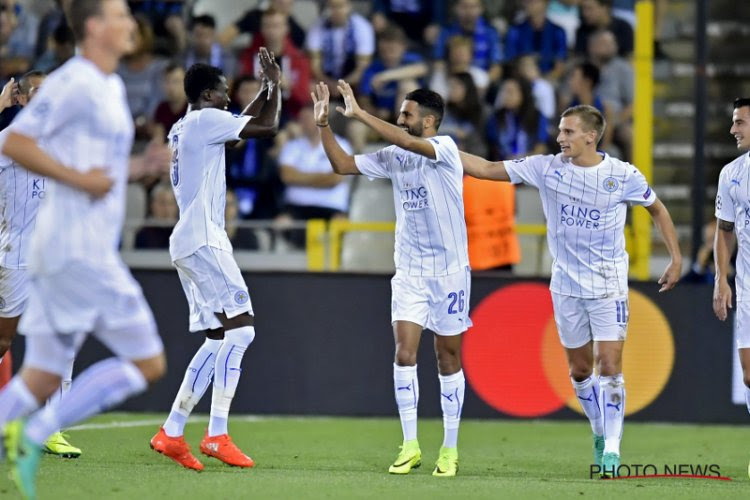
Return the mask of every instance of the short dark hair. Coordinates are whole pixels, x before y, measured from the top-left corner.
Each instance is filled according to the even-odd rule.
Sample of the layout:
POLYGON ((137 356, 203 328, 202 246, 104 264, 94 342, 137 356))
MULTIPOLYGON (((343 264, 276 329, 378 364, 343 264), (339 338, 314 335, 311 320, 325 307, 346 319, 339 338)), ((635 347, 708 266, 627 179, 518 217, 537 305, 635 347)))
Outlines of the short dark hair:
POLYGON ((71 45, 75 44, 75 36, 71 29, 66 22, 60 22, 53 32, 53 39, 58 45, 71 44, 71 45))
POLYGON ((19 94, 23 95, 28 96, 29 92, 31 89, 31 80, 35 78, 43 78, 47 76, 45 72, 38 70, 33 70, 26 73, 19 78, 18 83, 18 90, 19 94))
POLYGON ((397 42, 407 44, 407 38, 405 33, 402 28, 396 25, 389 24, 382 30, 378 37, 378 41, 382 41, 397 42))
POLYGON ((438 129, 442 120, 445 106, 442 97, 437 93, 431 90, 424 88, 420 88, 406 94, 404 99, 416 102, 422 110, 419 110, 425 114, 431 114, 435 116, 436 120, 435 129, 438 129))
POLYGON ((600 72, 599 68, 595 65, 589 62, 582 62, 575 67, 580 70, 583 77, 591 82, 592 87, 596 87, 600 80, 600 72))
POLYGON ((214 17, 205 13, 204 15, 195 16, 192 19, 191 27, 193 28, 197 25, 200 25, 216 29, 216 22, 214 17))
POLYGON ((736 98, 733 104, 733 109, 737 109, 742 107, 749 106, 750 108, 750 98, 736 98))
POLYGON ((596 0, 599 4, 610 9, 613 8, 614 4, 613 0, 596 0))
POLYGON ((83 41, 85 37, 85 25, 87 20, 92 17, 102 15, 102 3, 107 0, 71 0, 68 5, 66 16, 68 23, 73 32, 77 42, 83 41))
POLYGON ((219 85, 221 76, 223 76, 223 72, 219 68, 202 63, 196 63, 191 66, 186 73, 184 83, 184 90, 190 103, 196 103, 200 97, 201 93, 206 90, 213 90, 219 85))

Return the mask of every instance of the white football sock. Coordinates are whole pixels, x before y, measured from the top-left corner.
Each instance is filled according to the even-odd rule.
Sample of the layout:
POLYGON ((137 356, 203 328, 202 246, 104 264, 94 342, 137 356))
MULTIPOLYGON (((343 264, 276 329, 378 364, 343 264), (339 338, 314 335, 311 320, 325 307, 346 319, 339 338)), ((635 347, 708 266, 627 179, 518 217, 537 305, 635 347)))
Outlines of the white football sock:
POLYGON ((113 357, 96 363, 79 375, 72 386, 70 392, 65 395, 65 403, 49 405, 31 417, 26 427, 26 434, 29 439, 41 446, 50 435, 58 429, 68 427, 119 404, 129 397, 144 391, 148 384, 140 370, 129 361, 113 357))
POLYGON ((620 442, 622 437, 625 406, 625 397, 624 378, 622 374, 611 376, 600 376, 600 403, 602 406, 603 426, 605 441, 605 446, 604 453, 620 453, 620 442))
POLYGON ((590 421, 592 432, 598 436, 603 436, 603 423, 601 415, 601 409, 599 403, 599 394, 600 390, 598 377, 592 375, 582 381, 577 381, 571 378, 575 391, 577 397, 585 414, 590 421))
POLYGON ((464 401, 465 385, 465 379, 462 369, 452 375, 439 375, 441 395, 441 406, 443 414, 444 432, 444 438, 443 447, 450 448, 455 448, 457 445, 458 431, 460 423, 461 413, 464 401))
POLYGON ((247 348, 252 342, 255 336, 254 327, 248 326, 225 331, 225 337, 217 354, 214 372, 214 381, 211 410, 208 433, 211 437, 228 433, 227 424, 228 416, 231 405, 240 377, 242 359, 247 348))
POLYGON ((399 366, 394 363, 393 368, 394 386, 395 398, 400 417, 404 441, 408 441, 417 439, 417 411, 419 396, 419 385, 417 375, 417 365, 411 366, 399 366))
POLYGON ((747 406, 749 413, 750 411, 750 387, 749 389, 746 385, 745 388, 746 407, 747 406))
MULTIPOLYGON (((74 358, 70 360, 65 374, 62 376, 60 388, 47 400, 46 405, 56 404, 59 403, 63 396, 68 393, 72 384, 72 377, 74 361, 74 358)), ((62 429, 57 429, 53 432, 58 432, 62 429)))
POLYGON ((222 340, 209 339, 207 338, 193 357, 188 367, 168 417, 163 426, 167 436, 174 437, 182 436, 184 432, 184 427, 190 414, 195 406, 205 393, 213 378, 214 368, 217 354, 222 344, 222 340))
POLYGON ((0 427, 9 422, 15 419, 23 417, 31 413, 38 408, 40 404, 19 376, 15 376, 0 392, 0 427))

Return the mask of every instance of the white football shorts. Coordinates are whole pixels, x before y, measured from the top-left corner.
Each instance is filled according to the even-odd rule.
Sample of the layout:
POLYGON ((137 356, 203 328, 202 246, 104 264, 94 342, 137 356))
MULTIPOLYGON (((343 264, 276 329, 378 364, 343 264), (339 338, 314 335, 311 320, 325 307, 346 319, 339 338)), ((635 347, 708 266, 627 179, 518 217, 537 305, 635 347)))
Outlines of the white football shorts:
POLYGON ((391 281, 392 295, 392 321, 409 321, 415 323, 440 335, 448 336, 460 334, 467 330, 472 324, 469 314, 469 308, 471 285, 471 275, 469 267, 463 270, 449 275, 436 277, 426 277, 410 276, 405 272, 398 270, 391 281))
POLYGON ((29 294, 29 277, 27 269, 15 269, 0 267, 0 318, 14 318, 22 315, 26 307, 29 294))
POLYGON ((738 349, 750 348, 750 301, 739 301, 736 303, 735 326, 735 331, 736 345, 738 349))
POLYGON ((254 314, 248 291, 240 270, 231 252, 207 246, 203 246, 190 256, 173 261, 181 281, 189 306, 189 330, 193 332, 220 328, 223 326, 215 314, 223 312, 229 319, 244 313, 254 314))
POLYGON ((572 349, 581 347, 591 341, 624 341, 627 334, 627 325, 629 317, 629 307, 627 295, 595 299, 585 299, 563 295, 552 292, 553 309, 558 332, 562 345, 566 348, 572 349))

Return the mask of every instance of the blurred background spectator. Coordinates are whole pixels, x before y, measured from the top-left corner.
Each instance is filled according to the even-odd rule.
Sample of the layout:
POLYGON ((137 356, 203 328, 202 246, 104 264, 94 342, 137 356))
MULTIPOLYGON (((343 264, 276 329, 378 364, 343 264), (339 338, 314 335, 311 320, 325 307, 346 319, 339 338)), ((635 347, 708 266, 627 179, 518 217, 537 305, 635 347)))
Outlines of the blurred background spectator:
POLYGON ((174 123, 184 116, 187 110, 187 97, 184 90, 184 82, 185 70, 183 66, 177 63, 170 63, 164 70, 162 86, 165 99, 159 103, 154 113, 153 118, 151 134, 152 138, 166 142, 168 133, 174 123))
POLYGON ((547 151, 546 144, 548 139, 547 122, 543 115, 535 107, 530 85, 523 79, 512 77, 503 81, 495 103, 495 112, 490 116, 486 129, 486 134, 489 144, 489 158, 495 160, 506 160, 534 154, 543 154, 547 151))
POLYGON ((184 67, 188 68, 196 63, 202 63, 211 65, 220 68, 230 82, 236 71, 236 60, 231 51, 226 49, 218 42, 216 34, 216 22, 214 17, 209 15, 204 15, 193 17, 190 35, 184 58, 184 67))
POLYGON ((440 127, 440 135, 449 135, 454 139, 461 150, 481 156, 486 156, 487 146, 482 136, 484 128, 486 114, 478 92, 470 73, 453 73, 448 80, 449 87, 448 96, 445 102, 445 112, 440 127))
POLYGON ((500 36, 497 31, 483 16, 483 6, 481 0, 459 0, 455 5, 456 22, 442 28, 437 39, 433 55, 436 67, 436 71, 441 70, 445 63, 448 42, 453 36, 458 35, 470 38, 473 43, 472 64, 488 72, 489 79, 493 82, 498 81, 502 74, 503 51, 500 36))
POLYGON ((612 11, 613 0, 581 0, 581 14, 582 22, 577 31, 576 38, 575 53, 585 55, 588 45, 588 39, 595 31, 604 29, 612 32, 617 40, 619 56, 628 57, 632 54, 634 47, 634 39, 633 28, 628 22, 613 16, 612 11))
POLYGON ((532 54, 537 56, 538 66, 545 78, 555 81, 562 75, 567 54, 567 45, 564 30, 548 19, 547 14, 548 0, 525 0, 524 5, 525 18, 522 22, 514 24, 509 29, 505 41, 505 56, 507 61, 512 62, 523 56, 532 54))
MULTIPOLYGON (((262 2, 260 6, 246 11, 241 18, 224 28, 219 36, 219 41, 225 46, 229 46, 240 34, 247 34, 257 37, 261 31, 261 21, 262 13, 269 8, 286 15, 286 20, 288 27, 288 32, 292 42, 297 48, 303 49, 306 35, 304 30, 292 15, 292 8, 295 0, 272 0, 269 2, 262 2)), ((263 44, 262 38, 259 45, 263 44)))
POLYGON ((149 198, 149 208, 147 225, 143 227, 137 232, 135 240, 135 248, 142 249, 165 249, 169 247, 169 238, 178 217, 178 208, 173 191, 169 183, 158 183, 151 191, 149 198))
POLYGON ((394 24, 400 27, 407 35, 413 44, 414 48, 425 55, 427 47, 434 45, 437 39, 441 25, 445 23, 447 2, 443 0, 374 0, 372 10, 371 22, 377 35, 381 34, 389 24, 394 24))
POLYGON ((289 35, 289 29, 288 14, 272 7, 261 12, 260 36, 253 39, 252 44, 240 54, 240 73, 244 75, 251 75, 257 79, 260 78, 261 67, 258 56, 260 48, 264 46, 273 53, 282 71, 281 82, 283 104, 282 109, 282 123, 286 123, 290 119, 296 117, 299 109, 310 101, 310 65, 306 54, 296 47, 289 35))
POLYGON ((487 71, 478 66, 474 65, 473 52, 473 42, 471 38, 459 35, 456 35, 447 40, 447 59, 445 64, 441 63, 435 63, 429 85, 430 89, 438 93, 445 99, 448 95, 448 79, 450 75, 465 72, 470 74, 478 91, 480 96, 484 97, 490 83, 489 75, 487 71))
MULTIPOLYGON (((334 217, 342 216, 348 211, 349 195, 349 181, 346 177, 334 173, 322 145, 311 105, 300 110, 298 121, 300 135, 287 141, 281 148, 278 159, 282 180, 286 186, 284 197, 284 208, 280 220, 299 220, 322 219, 329 220, 334 217)), ((304 248, 305 236, 304 231, 291 230, 288 236, 295 246, 304 248)), ((343 149, 351 154, 353 149, 344 138, 336 137, 343 149)))
POLYGON ((324 15, 312 26, 307 35, 306 45, 311 57, 312 73, 316 81, 322 81, 328 84, 332 96, 337 96, 338 92, 336 88, 338 79, 344 79, 354 87, 358 87, 364 70, 370 62, 375 51, 375 37, 373 27, 365 17, 353 11, 350 0, 325 0, 326 9, 324 15))

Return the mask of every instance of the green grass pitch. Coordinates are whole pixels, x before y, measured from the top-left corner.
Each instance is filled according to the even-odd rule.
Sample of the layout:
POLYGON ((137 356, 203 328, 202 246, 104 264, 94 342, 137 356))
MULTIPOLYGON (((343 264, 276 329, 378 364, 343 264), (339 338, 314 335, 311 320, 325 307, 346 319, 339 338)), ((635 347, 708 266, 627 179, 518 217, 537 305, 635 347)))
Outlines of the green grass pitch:
MULTIPOLYGON (((168 459, 149 450, 148 441, 165 415, 110 413, 69 432, 70 441, 83 449, 82 457, 74 461, 48 456, 43 459, 38 481, 39 499, 138 499, 212 499, 318 498, 437 499, 492 498, 527 499, 548 498, 654 498, 659 500, 701 498, 750 498, 747 464, 750 457, 750 430, 740 426, 699 426, 627 423, 623 444, 623 464, 719 464, 722 476, 732 477, 731 481, 692 479, 634 479, 607 481, 589 479, 591 434, 586 422, 463 420, 460 430, 460 475, 453 479, 430 476, 443 434, 440 420, 421 420, 419 428, 424 465, 405 477, 390 476, 386 469, 397 453, 401 435, 398 419, 348 418, 230 417, 230 431, 234 439, 258 464, 250 470, 227 467, 216 460, 198 455, 207 467, 201 474, 183 469, 168 459)), ((189 422, 185 436, 196 453, 207 419, 198 415, 189 422)), ((1 464, 0 498, 20 498, 6 477, 7 464, 1 464)))

